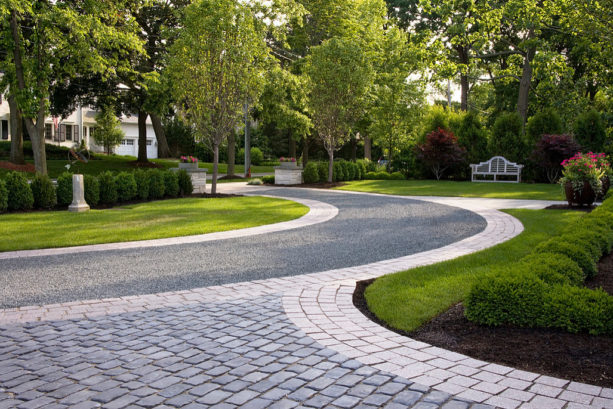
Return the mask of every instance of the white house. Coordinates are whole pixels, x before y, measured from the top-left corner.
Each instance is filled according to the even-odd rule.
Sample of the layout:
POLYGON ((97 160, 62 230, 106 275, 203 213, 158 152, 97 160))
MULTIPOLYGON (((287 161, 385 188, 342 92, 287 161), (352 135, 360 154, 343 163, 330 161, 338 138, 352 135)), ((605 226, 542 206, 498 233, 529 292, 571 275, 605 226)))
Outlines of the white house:
MULTIPOLYGON (((97 112, 89 107, 83 108, 79 106, 74 112, 65 119, 48 117, 45 122, 45 139, 47 144, 55 144, 60 146, 71 147, 78 145, 83 141, 86 147, 97 152, 103 152, 104 148, 96 145, 92 136, 96 126, 95 116, 97 112)), ((115 148, 114 152, 119 155, 125 155, 138 156, 138 119, 136 115, 120 117, 121 127, 126 136, 119 146, 115 148)), ((0 140, 6 141, 11 139, 9 123, 10 108, 8 103, 0 93, 0 140)), ((147 158, 158 158, 157 142, 152 124, 148 117, 147 122, 147 158)))

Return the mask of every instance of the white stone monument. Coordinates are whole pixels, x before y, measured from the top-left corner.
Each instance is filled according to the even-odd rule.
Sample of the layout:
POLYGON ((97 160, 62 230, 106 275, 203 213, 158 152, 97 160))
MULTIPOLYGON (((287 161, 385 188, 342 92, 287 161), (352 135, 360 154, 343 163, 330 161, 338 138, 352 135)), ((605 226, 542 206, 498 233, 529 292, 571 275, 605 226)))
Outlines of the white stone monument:
POLYGON ((84 198, 84 179, 83 175, 79 174, 74 174, 72 178, 73 192, 73 201, 69 206, 68 210, 72 212, 82 212, 90 210, 90 206, 86 202, 84 198))

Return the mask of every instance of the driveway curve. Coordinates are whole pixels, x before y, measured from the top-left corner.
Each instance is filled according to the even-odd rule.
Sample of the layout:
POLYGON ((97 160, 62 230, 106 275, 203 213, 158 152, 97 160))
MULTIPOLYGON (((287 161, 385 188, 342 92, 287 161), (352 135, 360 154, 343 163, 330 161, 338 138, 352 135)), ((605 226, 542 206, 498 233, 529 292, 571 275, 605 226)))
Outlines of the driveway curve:
MULTIPOLYGON (((339 214, 328 222, 297 229, 254 236, 200 243, 182 244, 150 248, 141 248, 4 260, 0 260, 0 299, 2 308, 154 293, 296 275, 361 265, 404 256, 442 247, 476 234, 485 229, 487 223, 481 216, 466 210, 434 203, 399 198, 359 195, 299 189, 283 189, 282 197, 309 199, 331 204, 339 209, 339 214)), ((260 189, 259 194, 280 196, 278 190, 260 189)))

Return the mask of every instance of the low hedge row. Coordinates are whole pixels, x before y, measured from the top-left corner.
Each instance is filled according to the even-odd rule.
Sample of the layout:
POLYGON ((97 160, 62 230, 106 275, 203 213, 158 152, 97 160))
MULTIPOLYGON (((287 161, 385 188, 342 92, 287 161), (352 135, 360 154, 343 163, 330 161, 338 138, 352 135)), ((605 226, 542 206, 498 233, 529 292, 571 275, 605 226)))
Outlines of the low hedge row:
POLYGON ((405 179, 404 175, 400 172, 397 172, 389 173, 385 171, 380 171, 376 172, 367 172, 364 178, 364 179, 371 180, 403 180, 405 179))
MULTIPOLYGON (((132 200, 148 200, 189 195, 194 191, 190 177, 185 170, 176 171, 152 169, 150 170, 139 170, 135 172, 122 172, 115 174, 109 171, 103 172, 96 177, 89 175, 84 176, 85 201, 91 206, 95 206, 99 204, 111 205, 132 200)), ((48 176, 36 175, 31 184, 21 172, 9 172, 4 179, 0 181, 0 212, 36 209, 51 209, 57 205, 66 206, 72 203, 72 174, 67 172, 59 176, 55 188, 48 176)))
POLYGON ((558 235, 539 245, 533 253, 502 271, 493 272, 487 277, 474 285, 465 301, 465 314, 468 319, 482 324, 495 326, 505 324, 532 327, 558 328, 571 332, 586 332, 599 335, 613 335, 613 297, 601 289, 593 290, 582 287, 583 281, 597 273, 596 264, 603 255, 609 253, 613 245, 613 199, 607 199, 603 204, 558 235))
MULTIPOLYGON (((366 161, 360 160, 353 162, 343 160, 333 161, 333 182, 343 181, 358 180, 364 179, 366 172, 366 161)), ((310 183, 327 182, 329 174, 329 162, 308 162, 303 172, 304 183, 310 183)))

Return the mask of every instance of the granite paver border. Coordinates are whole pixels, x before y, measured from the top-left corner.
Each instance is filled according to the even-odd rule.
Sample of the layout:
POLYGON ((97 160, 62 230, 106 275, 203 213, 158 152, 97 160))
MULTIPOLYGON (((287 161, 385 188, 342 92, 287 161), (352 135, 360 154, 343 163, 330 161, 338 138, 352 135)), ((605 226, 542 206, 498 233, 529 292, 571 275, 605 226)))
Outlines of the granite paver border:
POLYGON ((204 234, 147 240, 88 245, 45 249, 13 251, 0 253, 0 260, 19 258, 48 256, 114 250, 145 248, 205 242, 251 236, 294 229, 325 222, 335 217, 338 213, 339 209, 330 204, 310 199, 290 198, 280 196, 260 195, 252 193, 245 193, 249 196, 258 196, 289 200, 308 206, 310 211, 302 217, 289 221, 241 229, 204 234))

